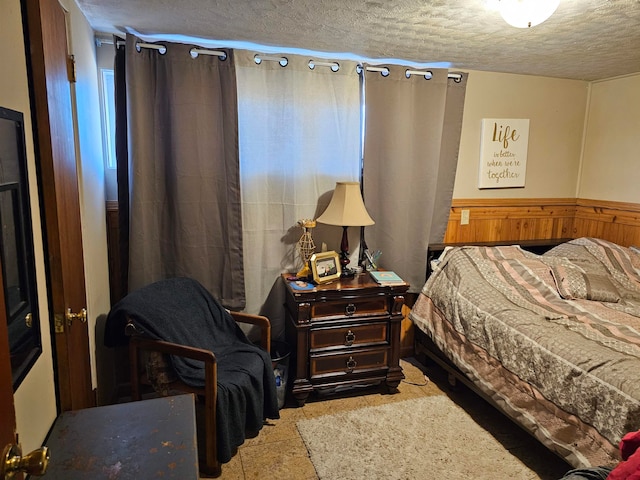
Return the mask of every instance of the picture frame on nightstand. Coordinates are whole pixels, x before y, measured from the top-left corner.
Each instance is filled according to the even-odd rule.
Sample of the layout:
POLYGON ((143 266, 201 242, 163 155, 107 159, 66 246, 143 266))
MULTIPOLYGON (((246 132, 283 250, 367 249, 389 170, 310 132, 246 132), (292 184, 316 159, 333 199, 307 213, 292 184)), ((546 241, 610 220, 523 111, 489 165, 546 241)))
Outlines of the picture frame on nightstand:
POLYGON ((329 252, 324 252, 313 254, 309 261, 313 279, 316 284, 320 284, 327 283, 340 278, 341 274, 341 266, 338 253, 334 251, 327 251, 329 252))

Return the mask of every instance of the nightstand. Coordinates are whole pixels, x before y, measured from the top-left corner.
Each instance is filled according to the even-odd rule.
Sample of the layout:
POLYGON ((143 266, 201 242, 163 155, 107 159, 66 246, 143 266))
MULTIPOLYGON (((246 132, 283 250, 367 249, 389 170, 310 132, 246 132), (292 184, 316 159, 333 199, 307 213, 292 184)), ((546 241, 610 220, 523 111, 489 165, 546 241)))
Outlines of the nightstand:
POLYGON ((400 350, 400 335, 404 295, 410 286, 406 283, 384 286, 377 284, 367 272, 327 284, 319 285, 310 290, 297 290, 286 279, 289 274, 282 274, 286 286, 286 339, 292 346, 292 392, 299 405, 304 405, 308 396, 314 391, 321 393, 336 393, 346 389, 383 384, 391 392, 395 391, 404 375, 399 364, 400 350))

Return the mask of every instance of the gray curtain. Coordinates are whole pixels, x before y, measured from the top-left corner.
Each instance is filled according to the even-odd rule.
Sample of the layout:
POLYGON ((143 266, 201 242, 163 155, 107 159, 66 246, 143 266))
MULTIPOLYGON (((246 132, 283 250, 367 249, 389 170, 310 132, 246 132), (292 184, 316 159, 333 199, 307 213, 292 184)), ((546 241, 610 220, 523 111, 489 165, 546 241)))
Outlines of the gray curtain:
POLYGON ((177 276, 186 276, 199 280, 226 308, 241 309, 245 305, 241 211, 239 174, 236 82, 232 52, 228 50, 226 60, 208 55, 190 56, 192 46, 162 42, 167 53, 144 47, 136 49, 137 37, 127 36, 126 66, 130 211, 129 230, 129 291, 157 280, 177 276))
POLYGON ((116 117, 115 122, 115 144, 117 167, 118 216, 118 246, 114 261, 117 261, 117 268, 110 275, 118 274, 117 280, 111 282, 111 303, 114 304, 126 295, 128 291, 129 239, 129 190, 128 161, 128 140, 126 88, 126 61, 125 40, 114 36, 115 57, 114 62, 114 88, 116 117))
POLYGON ((435 199, 433 203, 433 215, 429 243, 439 243, 443 241, 448 223, 456 173, 462 126, 463 114, 468 74, 455 73, 461 77, 448 78, 443 130, 438 168, 438 177, 436 185, 435 199))
POLYGON ((442 240, 448 218, 456 169, 466 82, 466 75, 462 74, 458 82, 448 78, 448 70, 430 69, 432 77, 428 80, 418 75, 406 76, 406 67, 386 65, 390 75, 384 76, 379 72, 364 70, 365 97, 366 101, 363 182, 365 204, 376 224, 366 229, 366 239, 369 250, 381 250, 380 267, 394 271, 411 284, 411 291, 420 291, 425 279, 427 245, 435 239, 442 240))

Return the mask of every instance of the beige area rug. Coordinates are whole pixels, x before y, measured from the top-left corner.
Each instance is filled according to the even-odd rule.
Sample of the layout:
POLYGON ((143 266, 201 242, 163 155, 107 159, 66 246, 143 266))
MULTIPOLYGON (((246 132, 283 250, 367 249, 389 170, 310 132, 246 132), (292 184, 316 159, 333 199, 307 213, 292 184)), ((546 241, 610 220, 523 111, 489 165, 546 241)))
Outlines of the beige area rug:
POLYGON ((305 443, 320 480, 429 479, 447 480, 478 479, 504 480, 509 479, 536 479, 540 478, 478 424, 461 408, 444 395, 437 395, 297 421, 297 427, 305 443))

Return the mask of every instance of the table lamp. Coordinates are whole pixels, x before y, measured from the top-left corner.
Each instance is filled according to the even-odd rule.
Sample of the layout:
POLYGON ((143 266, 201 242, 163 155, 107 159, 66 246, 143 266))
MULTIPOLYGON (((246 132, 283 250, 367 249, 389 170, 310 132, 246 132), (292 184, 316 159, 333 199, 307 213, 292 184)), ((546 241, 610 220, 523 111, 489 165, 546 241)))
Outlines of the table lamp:
POLYGON ((336 182, 336 186, 329 204, 326 209, 315 221, 328 225, 343 226, 343 233, 340 248, 341 248, 340 259, 343 275, 348 276, 352 275, 352 271, 346 267, 349 263, 349 250, 347 230, 348 226, 357 226, 359 227, 373 225, 375 222, 369 215, 365 207, 360 188, 359 182, 336 182))

